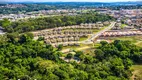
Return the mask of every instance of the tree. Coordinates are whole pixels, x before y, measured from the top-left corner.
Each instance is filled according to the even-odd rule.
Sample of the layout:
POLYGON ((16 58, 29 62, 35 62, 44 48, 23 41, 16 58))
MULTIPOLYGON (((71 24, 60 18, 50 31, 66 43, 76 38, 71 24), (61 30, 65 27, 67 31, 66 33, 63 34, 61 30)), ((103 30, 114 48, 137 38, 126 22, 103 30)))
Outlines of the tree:
POLYGON ((49 74, 46 79, 53 80, 59 80, 59 77, 53 74, 49 74))
POLYGON ((56 70, 55 70, 54 74, 60 77, 60 79, 69 79, 69 76, 67 72, 66 74, 66 72, 59 69, 58 69, 56 70))
POLYGON ((73 58, 73 54, 72 53, 68 53, 66 57, 68 59, 69 59, 73 58))
POLYGON ((61 51, 63 47, 64 46, 60 44, 60 45, 57 46, 59 52, 60 51, 61 51))
POLYGON ((14 43, 18 42, 19 34, 17 33, 11 33, 9 34, 10 33, 6 34, 6 35, 9 40, 7 41, 14 43))
POLYGON ((28 32, 24 33, 32 39, 34 38, 34 37, 33 33, 28 32))
POLYGON ((11 24, 11 22, 6 18, 5 18, 1 21, 1 25, 2 27, 7 29, 11 24))
POLYGON ((74 53, 77 53, 73 56, 78 57, 84 53, 82 51, 78 51, 74 53))
POLYGON ((45 38, 40 36, 38 39, 38 41, 43 41, 44 39, 45 38))
POLYGON ((23 35, 20 35, 19 43, 20 41, 20 43, 31 42, 32 39, 30 38, 32 37, 26 34, 21 34, 23 35))
POLYGON ((124 58, 130 57, 130 53, 126 51, 121 51, 120 53, 120 57, 126 59, 124 58))
MULTIPOLYGON (((129 79, 132 74, 131 67, 133 63, 138 63, 142 56, 142 48, 138 47, 131 43, 127 45, 125 41, 116 41, 112 43, 106 43, 108 44, 97 48, 95 52, 95 57, 94 54, 85 54, 84 52, 80 51, 73 51, 77 54, 75 54, 75 58, 79 58, 79 62, 68 62, 68 63, 62 59, 59 58, 62 57, 62 53, 58 49, 53 47, 52 45, 48 45, 44 43, 40 43, 40 41, 36 41, 30 38, 33 38, 27 35, 29 34, 22 34, 18 35, 10 34, 7 35, 3 35, 0 39, 1 40, 6 38, 6 40, 1 42, 0 47, 0 79, 5 80, 14 79, 19 79, 23 80, 28 79, 36 79, 43 80, 47 79, 54 80, 71 80, 69 79, 76 80, 93 80, 104 79, 108 80, 115 79, 125 80, 129 79)), ((74 55, 70 53, 66 57, 70 59, 74 57, 74 55)))
POLYGON ((101 60, 104 59, 105 55, 104 57, 104 53, 101 49, 97 49, 96 51, 95 49, 95 56, 96 58, 101 60))
POLYGON ((48 28, 53 28, 62 26, 77 25, 81 24, 82 23, 90 23, 100 21, 106 21, 112 19, 109 15, 105 15, 93 13, 89 13, 87 14, 83 14, 75 16, 57 16, 40 18, 33 18, 35 19, 31 18, 26 20, 23 20, 19 21, 21 20, 14 22, 9 22, 7 19, 2 22, 0 22, 1 25, 3 22, 4 27, 3 27, 6 31, 11 33, 12 32, 17 32, 21 33, 26 32, 37 30, 40 30, 48 28))
POLYGON ((106 41, 102 41, 99 43, 103 46, 107 45, 108 43, 106 41))

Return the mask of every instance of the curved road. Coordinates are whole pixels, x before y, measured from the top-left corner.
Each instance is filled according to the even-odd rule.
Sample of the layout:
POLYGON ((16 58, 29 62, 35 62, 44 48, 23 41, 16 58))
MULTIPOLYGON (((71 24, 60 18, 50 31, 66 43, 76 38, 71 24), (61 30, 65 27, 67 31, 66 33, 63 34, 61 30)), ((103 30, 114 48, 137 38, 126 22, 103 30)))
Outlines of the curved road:
POLYGON ((93 34, 91 38, 85 41, 85 43, 90 43, 94 41, 94 39, 98 38, 101 34, 109 30, 114 27, 116 22, 111 22, 110 26, 109 26, 95 34, 93 34))

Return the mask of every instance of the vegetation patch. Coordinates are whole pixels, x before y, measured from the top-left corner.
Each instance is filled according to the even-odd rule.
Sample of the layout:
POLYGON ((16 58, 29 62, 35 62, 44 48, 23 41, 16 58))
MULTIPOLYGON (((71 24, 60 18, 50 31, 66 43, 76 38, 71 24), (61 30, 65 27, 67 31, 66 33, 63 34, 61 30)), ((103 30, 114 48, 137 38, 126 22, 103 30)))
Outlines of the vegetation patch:
POLYGON ((84 41, 88 39, 88 37, 80 37, 79 41, 84 41))
POLYGON ((66 55, 60 51, 62 46, 55 48, 50 45, 42 43, 38 41, 33 40, 33 36, 29 34, 23 34, 19 35, 13 34, 6 34, 8 35, 1 36, 0 39, 0 80, 18 79, 23 80, 28 80, 32 79, 43 80, 49 79, 50 80, 89 80, 106 80, 116 80, 114 79, 121 80, 125 80, 129 79, 132 75, 131 66, 132 68, 133 63, 136 63, 141 62, 142 56, 142 52, 141 54, 142 49, 132 44, 128 41, 115 40, 114 42, 110 43, 103 41, 96 45, 96 49, 93 48, 95 47, 91 44, 88 45, 80 44, 80 46, 89 48, 92 47, 92 52, 85 52, 80 48, 75 48, 78 50, 73 50, 73 51, 66 55))
POLYGON ((116 37, 106 38, 106 40, 114 40, 112 41, 117 40, 122 40, 126 41, 126 40, 130 41, 134 44, 138 46, 142 47, 141 43, 142 45, 142 36, 125 36, 123 37, 116 37))
POLYGON ((2 26, 5 30, 6 31, 11 33, 12 32, 21 32, 19 33, 25 32, 39 30, 50 28, 52 28, 64 26, 78 25, 82 23, 95 23, 99 21, 105 21, 112 20, 113 18, 107 15, 98 14, 94 13, 87 13, 89 14, 85 14, 74 16, 60 16, 46 17, 42 18, 28 19, 24 21, 10 22, 8 19, 0 20, 0 26, 2 26))
POLYGON ((132 79, 141 80, 142 78, 142 65, 141 64, 139 65, 133 65, 132 67, 133 71, 134 69, 132 79))
POLYGON ((128 25, 124 24, 123 24, 120 26, 122 29, 128 25))

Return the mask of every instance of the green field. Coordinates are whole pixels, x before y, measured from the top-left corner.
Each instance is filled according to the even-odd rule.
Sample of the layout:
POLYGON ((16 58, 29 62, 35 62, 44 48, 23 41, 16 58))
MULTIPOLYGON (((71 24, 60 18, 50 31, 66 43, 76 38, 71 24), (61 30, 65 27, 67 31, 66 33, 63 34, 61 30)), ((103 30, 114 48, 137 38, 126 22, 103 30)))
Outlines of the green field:
POLYGON ((126 27, 127 25, 126 24, 122 24, 121 27, 122 28, 126 27))
POLYGON ((78 48, 85 47, 92 47, 94 45, 90 44, 79 44, 79 46, 67 46, 62 48, 65 49, 70 49, 77 50, 78 48))
POLYGON ((88 37, 81 37, 79 40, 79 41, 83 41, 88 39, 88 37))
POLYGON ((128 40, 132 42, 134 44, 140 47, 142 47, 142 36, 127 36, 123 37, 112 37, 108 39, 111 40, 128 40))
POLYGON ((136 46, 142 47, 142 41, 140 41, 134 44, 138 45, 136 46))
POLYGON ((133 65, 132 67, 133 73, 132 80, 135 78, 135 80, 142 80, 142 65, 133 65))

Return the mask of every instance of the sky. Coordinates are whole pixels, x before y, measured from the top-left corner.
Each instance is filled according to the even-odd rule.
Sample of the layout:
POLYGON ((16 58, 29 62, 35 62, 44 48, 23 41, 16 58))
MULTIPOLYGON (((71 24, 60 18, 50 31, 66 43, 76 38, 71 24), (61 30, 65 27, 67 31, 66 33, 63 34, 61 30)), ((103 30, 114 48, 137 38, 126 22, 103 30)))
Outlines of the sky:
POLYGON ((27 1, 30 2, 28 1, 33 2, 120 2, 133 1, 139 1, 137 0, 0 0, 0 2, 25 2, 27 1))

